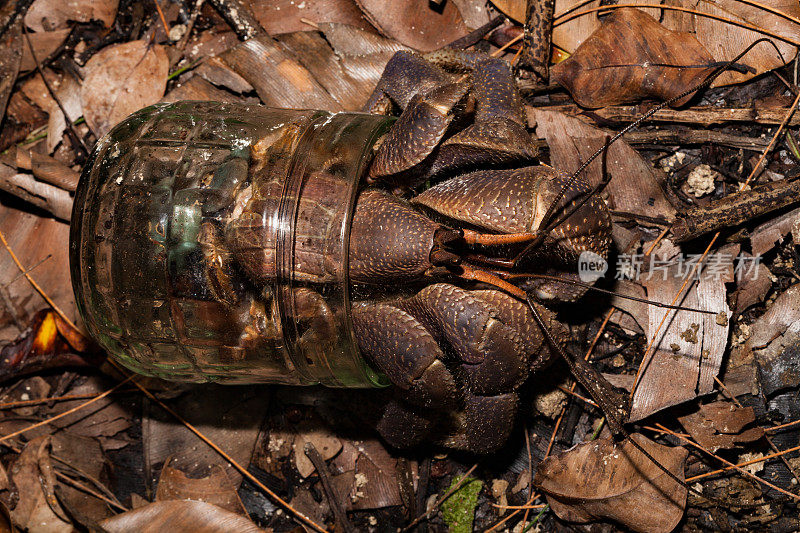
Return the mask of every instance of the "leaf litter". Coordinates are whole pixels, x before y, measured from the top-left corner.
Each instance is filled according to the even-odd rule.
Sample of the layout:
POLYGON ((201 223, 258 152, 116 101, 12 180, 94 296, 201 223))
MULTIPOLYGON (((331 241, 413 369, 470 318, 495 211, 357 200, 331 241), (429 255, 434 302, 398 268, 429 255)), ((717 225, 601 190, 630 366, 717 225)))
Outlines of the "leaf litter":
MULTIPOLYGON (((48 215, 68 220, 75 173, 84 161, 68 139, 70 126, 90 145, 129 113, 154 102, 190 99, 258 102, 275 106, 357 111, 371 92, 389 58, 398 50, 431 50, 455 40, 500 13, 524 20, 526 1, 399 3, 340 0, 245 2, 268 32, 242 43, 210 5, 160 2, 169 32, 152 4, 35 0, 23 19, 52 91, 45 85, 26 46, 8 46, 0 60, 8 103, 0 134, 0 176, 5 184, 0 225, 23 264, 72 321, 76 319, 66 259, 67 226, 48 215)), ((762 435, 769 434, 780 451, 799 438, 795 425, 772 434, 770 426, 798 421, 796 352, 797 212, 788 208, 731 229, 706 262, 727 254, 720 277, 692 282, 680 304, 724 313, 673 312, 619 297, 590 296, 584 309, 574 311, 573 341, 612 382, 631 388, 643 356, 648 353, 633 394, 633 420, 643 419, 634 438, 678 478, 710 471, 720 465, 681 441, 641 427, 652 422, 685 429, 700 446, 746 458, 773 454, 762 435), (753 278, 745 275, 740 257, 755 263, 753 278), (736 406, 725 395, 732 392, 744 406, 736 406)), ((48 524, 54 531, 99 523, 107 531, 139 531, 188 528, 203 530, 290 530, 295 522, 194 434, 140 395, 122 390, 70 415, 14 438, 1 464, 9 479, 0 485, 0 500, 18 527, 48 524)), ((585 171, 590 183, 613 177, 604 194, 612 212, 618 253, 647 258, 639 277, 622 281, 611 263, 606 289, 669 304, 684 281, 670 266, 664 274, 650 265, 700 253, 708 241, 676 244, 658 237, 681 212, 732 193, 752 168, 758 147, 732 149, 705 139, 721 133, 747 147, 747 139, 769 139, 791 100, 789 88, 773 74, 741 83, 793 60, 800 16, 796 4, 769 0, 760 3, 784 15, 740 2, 670 4, 763 28, 775 34, 779 52, 764 43, 740 62, 749 68, 722 76, 714 85, 739 83, 723 91, 690 96, 670 113, 685 129, 663 122, 626 136, 585 171), (755 121, 731 124, 719 105, 759 100, 755 121), (691 170, 703 165, 714 173, 713 183, 691 181, 705 192, 699 199, 689 188, 691 170), (661 159, 684 153, 690 166, 662 171, 661 159)), ((714 495, 734 490, 773 509, 768 518, 743 510, 734 517, 705 507, 674 481, 635 448, 596 432, 599 412, 582 399, 561 389, 551 409, 539 400, 534 377, 526 401, 548 413, 528 409, 522 417, 532 444, 529 452, 519 430, 500 456, 484 460, 470 479, 426 518, 432 528, 456 530, 489 529, 501 521, 515 531, 532 523, 550 530, 568 523, 600 520, 638 531, 670 531, 683 519, 686 528, 743 527, 781 522, 797 509, 749 480, 725 474, 705 486, 714 495)), ((427 511, 426 501, 456 486, 471 462, 440 450, 389 450, 358 417, 346 392, 182 387, 148 379, 145 384, 270 488, 319 523, 333 524, 331 504, 321 490, 321 476, 329 476, 338 500, 359 529, 401 527, 427 511), (302 451, 311 441, 329 467, 320 473, 302 451)), ((553 30, 554 58, 570 57, 553 68, 553 85, 524 93, 532 132, 552 165, 569 173, 620 127, 612 106, 678 95, 704 76, 710 66, 731 58, 759 35, 746 28, 672 9, 619 9, 606 16, 576 14, 600 5, 558 0, 553 30), (610 52, 618 42, 635 45, 610 52)), ((88 342, 53 312, 4 254, 2 353, 0 403, 16 406, 0 413, 0 438, 73 408, 107 390, 120 375, 97 358, 88 342)), ((761 179, 792 179, 797 162, 784 135, 761 179)), ((786 464, 774 457, 756 473, 791 488, 791 453, 786 464)), ((516 30, 509 25, 477 45, 486 51, 516 30)), ((557 365, 540 379, 562 382, 564 373, 557 365)), ((22 44, 20 26, 0 37, 22 44)), ((793 80, 791 69, 782 68, 783 80, 793 80)))

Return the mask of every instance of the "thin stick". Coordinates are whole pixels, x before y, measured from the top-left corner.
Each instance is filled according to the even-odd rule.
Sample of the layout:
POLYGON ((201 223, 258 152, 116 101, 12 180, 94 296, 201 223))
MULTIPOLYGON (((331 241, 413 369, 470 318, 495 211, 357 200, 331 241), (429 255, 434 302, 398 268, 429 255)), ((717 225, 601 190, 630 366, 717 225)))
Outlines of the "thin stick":
POLYGON ((559 384, 557 388, 563 392, 576 398, 594 407, 599 408, 599 405, 594 401, 579 394, 573 390, 563 386, 559 384))
MULTIPOLYGON (((11 402, 0 403, 0 410, 14 409, 28 406, 44 404, 52 402, 67 401, 89 399, 96 398, 99 394, 78 394, 76 395, 70 395, 53 397, 49 397, 27 400, 22 400, 11 402)), ((132 392, 132 390, 126 391, 117 391, 120 392, 132 392)))
POLYGON ((33 287, 60 317, 70 326, 76 331, 80 331, 77 327, 33 279, 26 269, 21 263, 7 241, 5 236, 0 229, 0 239, 16 265, 28 280, 33 287))
POLYGON ((347 516, 346 512, 336 497, 336 493, 333 488, 325 461, 311 442, 306 442, 304 448, 304 453, 313 464, 317 472, 324 491, 333 510, 338 525, 347 533, 353 533, 354 529, 347 516))
POLYGON ((505 44, 497 50, 489 54, 493 57, 497 57, 504 51, 511 46, 522 40, 523 36, 522 35, 518 35, 505 44))
POLYGON ((104 398, 112 393, 129 381, 131 381, 133 376, 129 376, 107 391, 79 405, 64 412, 4 436, 0 437, 0 443, 4 442, 12 438, 42 426, 48 425, 55 421, 65 417, 86 407, 104 398))
MULTIPOLYGON (((744 407, 721 380, 715 375, 714 379, 724 393, 734 404, 740 408, 744 407)), ((800 477, 794 468, 785 456, 781 455, 780 458, 786 467, 794 477, 796 482, 800 482, 800 477)), ((776 446, 771 438, 765 432, 763 436, 768 443, 773 452, 780 453, 780 449, 776 446)))
MULTIPOLYGON (((530 441, 528 428, 526 423, 525 428, 525 440, 528 459, 528 468, 529 472, 528 481, 528 487, 529 495, 533 495, 533 485, 532 458, 530 446, 530 441)), ((525 513, 523 519, 523 523, 527 523, 529 514, 529 509, 525 508, 525 513)))
POLYGON ((40 63, 36 55, 26 27, 23 24, 23 33, 26 39, 29 50, 38 72, 41 77, 48 92, 55 102, 63 114, 70 133, 69 136, 74 146, 81 151, 83 156, 88 156, 89 152, 88 148, 75 130, 72 120, 67 113, 65 108, 51 86, 44 73, 40 63))
MULTIPOLYGON (((511 509, 522 510, 541 509, 547 506, 547 504, 523 505, 519 506, 503 505, 498 504, 490 503, 490 507, 491 506, 498 509, 511 509)), ((527 521, 523 520, 523 523, 527 521)))
POLYGON ((402 533, 409 531, 422 521, 428 518, 428 517, 434 510, 438 509, 440 505, 456 491, 458 490, 477 467, 477 462, 462 476, 458 483, 453 486, 431 506, 430 510, 419 516, 399 531, 402 533))
POLYGON ((159 4, 158 0, 153 0, 153 4, 154 3, 159 16, 162 23, 167 37, 169 37, 170 29, 167 22, 163 12, 159 4))
POLYGON ((503 16, 497 16, 478 28, 446 45, 445 48, 458 49, 465 49, 477 43, 492 31, 503 23, 503 16))
POLYGON ((683 436, 668 429, 660 424, 656 424, 657 427, 663 431, 674 436, 725 464, 757 482, 775 490, 797 501, 800 501, 800 496, 792 493, 756 476, 719 456, 711 452, 699 444, 683 436))
POLYGON ((765 428, 765 431, 771 432, 774 431, 778 431, 795 425, 800 424, 800 420, 796 420, 791 422, 776 426, 775 426, 769 428, 765 428))
POLYGON ((667 225, 659 235, 653 242, 644 255, 645 257, 649 257, 655 248, 658 244, 666 235, 670 231, 671 227, 667 225))
POLYGON ((790 453, 800 450, 800 446, 795 447, 754 459, 719 469, 694 476, 685 480, 687 483, 708 477, 718 474, 723 473, 738 467, 739 468, 762 462, 778 457, 782 457, 789 453, 790 453))

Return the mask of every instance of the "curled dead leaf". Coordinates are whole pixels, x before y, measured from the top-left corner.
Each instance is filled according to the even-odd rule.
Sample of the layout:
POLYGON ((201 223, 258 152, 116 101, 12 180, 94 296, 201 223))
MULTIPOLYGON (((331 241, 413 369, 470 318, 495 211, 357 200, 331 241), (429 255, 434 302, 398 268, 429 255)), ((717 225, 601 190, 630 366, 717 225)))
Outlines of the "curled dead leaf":
MULTIPOLYGON (((591 36, 582 43, 571 57, 552 68, 553 80, 564 86, 580 106, 594 108, 636 101, 642 98, 652 98, 666 100, 680 94, 700 81, 714 69, 714 58, 692 34, 668 30, 649 15, 637 9, 627 8, 614 11, 591 36)), ((674 104, 679 105, 686 102, 692 95, 688 95, 674 104)))
POLYGON ((67 520, 54 495, 55 476, 50 459, 49 448, 49 436, 41 436, 30 441, 25 447, 9 472, 19 494, 19 499, 11 514, 14 523, 24 529, 53 533, 69 532, 73 530, 72 526, 67 520))
POLYGON ((29 8, 25 17, 25 24, 34 31, 39 32, 68 28, 71 21, 80 22, 88 22, 95 20, 102 22, 105 27, 110 27, 116 16, 119 0, 83 0, 79 1, 47 0, 36 0, 29 8))
POLYGON ((681 424, 699 444, 714 453, 721 448, 729 449, 738 444, 755 441, 761 438, 765 434, 761 427, 753 427, 748 429, 744 428, 755 421, 755 415, 752 407, 739 407, 728 401, 720 401, 701 405, 698 411, 678 418, 681 424))
POLYGON ((232 512, 240 514, 246 514, 245 510, 234 485, 223 469, 218 465, 212 465, 207 476, 198 478, 188 476, 179 469, 166 465, 161 471, 155 497, 156 501, 163 501, 188 499, 210 503, 232 512))
POLYGON ((91 130, 99 137, 108 132, 113 126, 136 110, 158 102, 163 95, 166 87, 169 65, 168 57, 163 47, 159 45, 151 45, 143 39, 109 46, 96 53, 86 64, 86 73, 81 92, 81 98, 84 116, 91 130))
MULTIPOLYGON (((539 464, 533 483, 547 494, 548 502, 555 513, 564 520, 583 523, 595 520, 611 520, 616 521, 635 531, 670 532, 683 516, 688 491, 665 473, 628 441, 616 442, 609 438, 581 444, 561 454, 549 457, 539 464)), ((638 434, 634 434, 637 443, 679 479, 684 479, 684 464, 689 453, 683 448, 662 446, 638 434)))
POLYGON ((440 48, 469 32, 454 2, 444 2, 439 7, 432 3, 415 0, 395 0, 389 3, 382 0, 355 0, 366 17, 382 34, 395 39, 401 43, 421 51, 430 51, 440 48))
POLYGON ((125 533, 135 531, 141 533, 160 533, 164 531, 191 531, 199 533, 226 533, 232 531, 236 531, 240 533, 260 533, 264 530, 259 528, 250 520, 240 515, 205 502, 189 500, 173 500, 152 503, 131 511, 126 512, 104 520, 100 524, 104 531, 111 533, 125 533))
POLYGON ((307 31, 313 29, 312 23, 321 23, 334 22, 352 25, 364 30, 375 31, 365 19, 361 11, 353 0, 308 0, 304 2, 300 0, 248 0, 248 4, 258 21, 268 34, 275 35, 298 31, 307 31))
POLYGON ((672 11, 664 15, 664 25, 673 30, 692 31, 699 42, 719 61, 730 61, 759 38, 769 37, 775 46, 765 43, 760 44, 743 58, 741 62, 753 68, 752 72, 725 72, 712 85, 719 86, 742 82, 791 62, 796 55, 797 45, 800 41, 800 4, 793 0, 760 0, 756 2, 744 2, 737 0, 717 0, 706 2, 697 2, 693 0, 677 0, 669 4, 709 14, 708 16, 672 11), (746 27, 756 27, 764 31, 754 31, 746 27), (725 22, 719 18, 734 22, 725 22))

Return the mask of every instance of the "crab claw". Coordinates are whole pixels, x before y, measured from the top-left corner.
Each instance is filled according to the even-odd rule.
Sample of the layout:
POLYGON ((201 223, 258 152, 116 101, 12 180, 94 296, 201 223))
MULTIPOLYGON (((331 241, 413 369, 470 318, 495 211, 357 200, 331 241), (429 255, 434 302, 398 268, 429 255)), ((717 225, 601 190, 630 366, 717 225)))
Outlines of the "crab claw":
MULTIPOLYGON (((592 190, 582 179, 571 182, 569 177, 546 166, 534 166, 515 170, 485 170, 459 176, 438 184, 413 198, 412 204, 423 206, 451 219, 476 226, 485 230, 502 234, 528 233, 535 234, 542 229, 541 224, 550 205, 561 195, 562 188, 568 185, 557 206, 554 221, 592 190)), ((606 261, 610 243, 611 219, 605 203, 599 196, 592 196, 561 224, 551 230, 540 247, 526 259, 538 272, 578 278, 578 257, 585 252, 591 252, 606 261)), ((533 287, 542 299, 560 299, 571 302, 581 296, 586 289, 574 284, 537 280, 533 287)))

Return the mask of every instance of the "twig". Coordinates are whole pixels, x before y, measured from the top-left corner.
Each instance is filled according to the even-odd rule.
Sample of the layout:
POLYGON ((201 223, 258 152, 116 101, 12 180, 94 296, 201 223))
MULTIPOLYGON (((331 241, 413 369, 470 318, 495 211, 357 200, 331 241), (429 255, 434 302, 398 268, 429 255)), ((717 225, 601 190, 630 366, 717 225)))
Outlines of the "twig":
POLYGON ((670 434, 705 453, 725 464, 730 467, 735 469, 743 475, 752 479, 757 482, 775 490, 797 501, 800 500, 800 496, 794 494, 752 474, 740 467, 711 452, 699 444, 679 434, 668 429, 664 426, 660 424, 656 424, 656 427, 669 434, 670 434))
MULTIPOLYGON (((148 398, 157 404, 168 413, 174 417, 188 429, 221 456, 245 477, 268 495, 276 502, 293 514, 293 515, 319 533, 326 533, 326 529, 315 522, 310 518, 296 509, 265 485, 248 470, 191 424, 147 389, 135 380, 131 382, 148 398)), ((118 364, 111 359, 112 364, 125 374, 129 374, 129 379, 133 376, 118 364)))
POLYGON ((164 28, 165 34, 167 38, 169 37, 170 29, 158 0, 152 0, 155 6, 161 21, 164 28))
MULTIPOLYGON (((533 470, 532 457, 530 445, 530 441, 529 430, 526 423, 524 430, 525 432, 525 440, 528 462, 528 494, 531 495, 533 494, 533 477, 534 479, 533 470)), ((529 509, 525 509, 525 513, 523 519, 523 523, 527 523, 528 519, 529 509)))
POLYGON ((47 79, 35 52, 26 27, 23 27, 23 32, 33 60, 46 88, 64 116, 66 124, 68 125, 69 136, 74 148, 77 148, 83 157, 89 156, 89 150, 80 137, 75 129, 73 124, 66 110, 47 79))
POLYGON ((502 16, 497 16, 478 28, 446 45, 445 48, 458 49, 465 49, 476 44, 494 29, 501 25, 504 19, 502 16))
POLYGON ((353 533, 354 529, 347 516, 346 512, 342 507, 333 488, 325 461, 311 442, 306 442, 304 446, 304 452, 315 468, 317 472, 324 491, 327 497, 334 514, 337 524, 347 533, 353 533))
MULTIPOLYGON (((50 403, 53 402, 70 401, 96 398, 99 393, 97 394, 83 394, 48 397, 36 399, 0 403, 0 410, 15 409, 30 406, 50 403)), ((133 390, 119 391, 121 393, 134 391, 133 390)))
POLYGON ((252 38, 261 33, 266 33, 252 13, 240 0, 209 0, 209 2, 220 14, 231 27, 240 39, 247 40, 252 38))
POLYGON ((798 446, 760 457, 733 465, 727 466, 723 468, 697 475, 686 479, 687 483, 729 471, 736 468, 740 468, 754 464, 757 464, 778 457, 782 457, 789 453, 800 451, 800 445, 798 446))
POLYGON ((714 201, 707 206, 688 209, 678 214, 676 220, 671 229, 672 240, 677 243, 688 241, 713 231, 724 229, 733 228, 745 222, 800 201, 800 180, 781 180, 760 185, 750 190, 739 192, 714 201))
MULTIPOLYGON (((755 123, 767 125, 773 125, 780 124, 789 109, 785 107, 745 108, 725 108, 709 106, 697 106, 681 109, 664 108, 649 117, 649 121, 692 124, 702 126, 707 126, 732 122, 755 123)), ((627 123, 641 116, 651 106, 643 105, 617 105, 591 111, 592 115, 613 123, 627 123)), ((573 104, 549 106, 547 109, 558 111, 570 115, 577 115, 586 114, 586 111, 573 104)), ((800 116, 793 116, 786 125, 795 126, 800 125, 800 116)), ((526 106, 526 112, 530 115, 534 112, 532 107, 526 106)))
POLYGON ((426 520, 433 511, 438 509, 441 504, 463 485, 472 472, 479 466, 475 464, 462 476, 458 483, 451 487, 443 496, 436 500, 433 506, 423 514, 419 516, 399 531, 400 533, 404 533, 414 528, 419 523, 424 520, 426 520))

